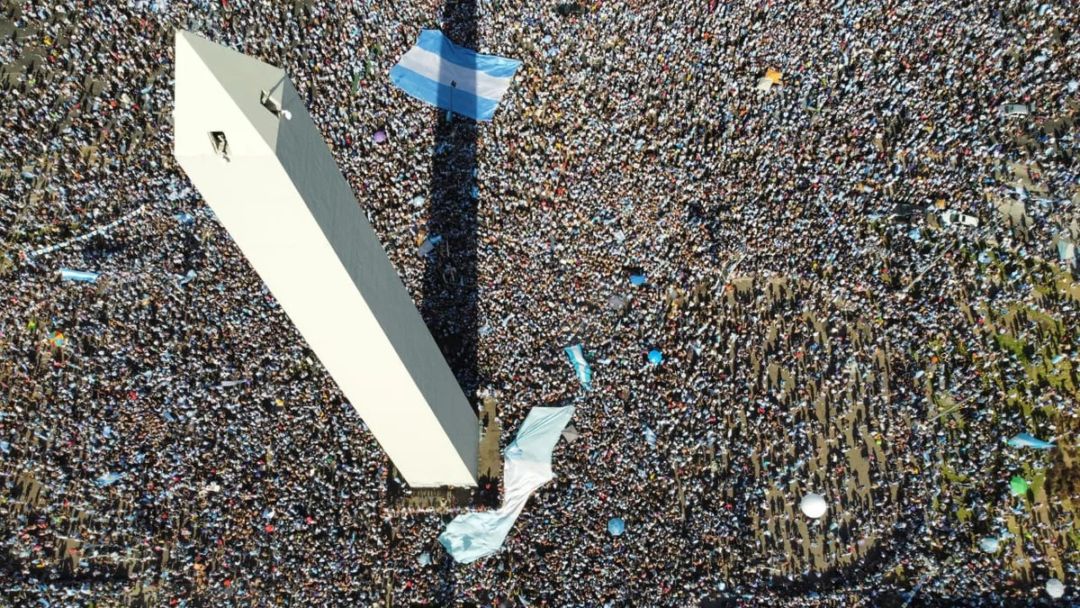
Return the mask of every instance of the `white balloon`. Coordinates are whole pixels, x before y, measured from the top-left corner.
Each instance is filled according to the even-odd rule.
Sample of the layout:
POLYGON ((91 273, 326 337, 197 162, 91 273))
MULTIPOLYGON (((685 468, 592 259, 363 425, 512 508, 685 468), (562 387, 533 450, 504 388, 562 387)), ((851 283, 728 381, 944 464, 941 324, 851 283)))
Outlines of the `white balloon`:
POLYGON ((1063 596, 1065 591, 1065 586, 1061 581, 1055 578, 1052 578, 1046 581, 1045 588, 1046 592, 1053 598, 1057 599, 1063 596))
POLYGON ((827 512, 827 503, 822 495, 814 493, 807 493, 801 501, 800 506, 803 513, 808 517, 815 519, 822 517, 827 512))
POLYGON ((984 552, 991 553, 996 553, 999 548, 999 540, 994 537, 985 537, 980 542, 980 547, 984 552))

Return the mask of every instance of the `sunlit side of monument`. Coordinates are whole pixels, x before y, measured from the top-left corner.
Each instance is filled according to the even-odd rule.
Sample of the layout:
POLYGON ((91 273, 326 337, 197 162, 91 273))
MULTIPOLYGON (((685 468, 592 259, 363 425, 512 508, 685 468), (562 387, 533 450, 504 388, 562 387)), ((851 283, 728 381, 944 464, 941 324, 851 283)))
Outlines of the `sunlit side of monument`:
POLYGON ((187 32, 176 32, 175 134, 174 153, 178 162, 407 481, 413 487, 476 485, 479 427, 474 413, 378 240, 318 130, 284 71, 187 32))

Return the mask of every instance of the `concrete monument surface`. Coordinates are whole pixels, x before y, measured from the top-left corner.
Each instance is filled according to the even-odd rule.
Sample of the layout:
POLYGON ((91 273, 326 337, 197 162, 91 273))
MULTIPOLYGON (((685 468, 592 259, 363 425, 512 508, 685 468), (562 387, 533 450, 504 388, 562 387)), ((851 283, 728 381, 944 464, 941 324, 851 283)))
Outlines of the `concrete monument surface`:
POLYGON ((174 156, 411 487, 472 486, 476 483, 479 429, 475 415, 303 103, 284 71, 188 32, 176 32, 175 133, 174 156))

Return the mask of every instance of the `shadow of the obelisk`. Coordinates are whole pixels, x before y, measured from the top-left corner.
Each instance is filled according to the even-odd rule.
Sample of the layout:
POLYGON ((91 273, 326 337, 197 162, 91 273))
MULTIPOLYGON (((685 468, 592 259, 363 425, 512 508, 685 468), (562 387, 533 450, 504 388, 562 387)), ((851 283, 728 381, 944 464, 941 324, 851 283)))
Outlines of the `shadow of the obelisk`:
MULTIPOLYGON (((429 255, 425 276, 421 313, 470 403, 477 409, 476 391, 479 383, 477 367, 477 249, 478 211, 477 162, 478 127, 475 121, 460 114, 437 109, 427 232, 429 238, 441 237, 442 241, 429 255)), ((479 48, 476 0, 447 0, 443 10, 443 33, 458 45, 473 49, 479 48)), ((456 94, 456 88, 447 91, 451 104, 461 109, 475 97, 456 94)))

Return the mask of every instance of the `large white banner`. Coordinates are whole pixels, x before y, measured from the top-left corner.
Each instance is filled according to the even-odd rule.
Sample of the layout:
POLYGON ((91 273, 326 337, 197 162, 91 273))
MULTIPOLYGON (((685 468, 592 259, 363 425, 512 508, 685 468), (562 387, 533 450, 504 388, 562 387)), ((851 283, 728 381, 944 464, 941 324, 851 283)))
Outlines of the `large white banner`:
POLYGON ((504 503, 498 510, 463 514, 451 521, 438 539, 455 560, 462 563, 469 563, 498 552, 533 491, 555 478, 551 465, 553 450, 574 412, 574 407, 533 407, 513 441, 506 449, 504 455, 504 503))

